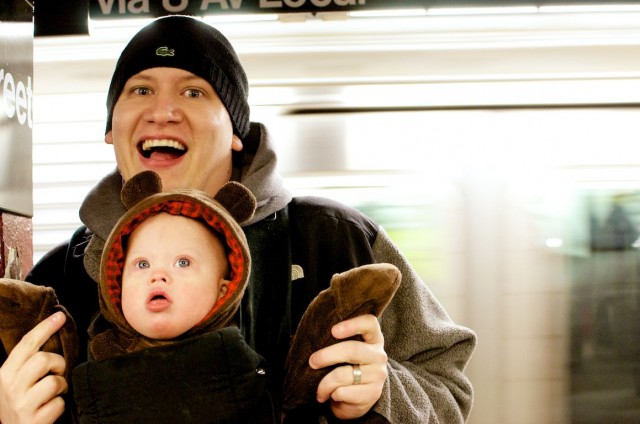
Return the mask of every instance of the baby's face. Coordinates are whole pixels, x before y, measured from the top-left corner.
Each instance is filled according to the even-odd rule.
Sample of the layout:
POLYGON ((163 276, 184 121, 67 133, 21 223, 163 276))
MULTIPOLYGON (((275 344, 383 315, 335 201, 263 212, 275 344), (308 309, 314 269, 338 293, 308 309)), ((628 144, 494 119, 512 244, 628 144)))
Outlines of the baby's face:
POLYGON ((122 279, 122 308, 125 318, 134 329, 145 336, 156 339, 172 339, 184 333, 202 321, 212 309, 220 296, 226 294, 227 282, 224 278, 227 273, 227 261, 222 244, 203 224, 189 218, 161 213, 145 220, 131 234, 125 260, 122 279))

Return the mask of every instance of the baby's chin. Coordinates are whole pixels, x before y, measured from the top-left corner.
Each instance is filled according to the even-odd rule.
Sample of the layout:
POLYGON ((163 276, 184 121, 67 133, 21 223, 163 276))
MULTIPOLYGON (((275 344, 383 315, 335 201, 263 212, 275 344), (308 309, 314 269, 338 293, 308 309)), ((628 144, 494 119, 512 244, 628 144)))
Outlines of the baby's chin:
POLYGON ((186 333, 188 330, 179 329, 173 328, 167 328, 163 326, 159 328, 154 328, 134 329, 144 336, 151 339, 160 340, 169 340, 174 339, 186 333))

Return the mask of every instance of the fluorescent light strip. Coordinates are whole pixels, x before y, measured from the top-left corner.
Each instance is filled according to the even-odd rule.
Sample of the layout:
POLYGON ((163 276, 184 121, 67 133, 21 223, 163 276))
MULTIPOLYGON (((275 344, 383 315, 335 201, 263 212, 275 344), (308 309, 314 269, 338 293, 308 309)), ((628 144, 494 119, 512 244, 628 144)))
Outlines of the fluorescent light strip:
POLYGON ((381 17, 392 17, 427 16, 427 9, 395 9, 393 10, 381 10, 359 11, 353 11, 347 14, 351 17, 358 18, 381 17))
POLYGON ((136 27, 141 27, 151 22, 154 18, 127 18, 125 19, 89 19, 89 26, 90 28, 102 30, 103 29, 119 28, 136 27))
POLYGON ((278 14, 272 14, 261 13, 257 14, 217 14, 207 15, 203 18, 204 22, 211 24, 220 23, 249 22, 256 22, 273 21, 277 21, 279 18, 278 14))
POLYGON ((427 10, 427 14, 431 16, 442 16, 465 15, 485 15, 508 14, 529 14, 538 12, 538 7, 534 6, 515 6, 513 7, 466 7, 444 8, 432 8, 427 10))
MULTIPOLYGON (((90 35, 113 36, 123 36, 123 31, 135 31, 152 22, 155 18, 132 18, 128 19, 111 19, 89 20, 90 35)), ((199 19, 210 25, 225 23, 262 22, 271 21, 278 21, 278 14, 232 14, 228 15, 222 14, 214 14, 203 17, 194 16, 194 18, 199 19)))
POLYGON ((113 38, 118 39, 128 39, 131 37, 141 28, 152 22, 153 18, 129 18, 125 19, 117 19, 95 20, 89 19, 89 35, 93 37, 97 37, 101 39, 109 39, 113 38))
POLYGON ((613 4, 609 5, 561 5, 539 6, 539 13, 579 13, 602 12, 636 12, 640 11, 640 4, 613 4))

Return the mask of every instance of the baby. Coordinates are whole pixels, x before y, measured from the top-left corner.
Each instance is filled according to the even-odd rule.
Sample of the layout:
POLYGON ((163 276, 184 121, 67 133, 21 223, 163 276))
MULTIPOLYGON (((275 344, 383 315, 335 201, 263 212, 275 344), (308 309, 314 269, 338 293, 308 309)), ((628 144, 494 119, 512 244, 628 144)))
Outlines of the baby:
POLYGON ((245 236, 239 224, 252 216, 255 208, 255 198, 244 186, 230 182, 220 190, 214 200, 195 190, 160 192, 160 181, 156 174, 147 171, 129 180, 123 189, 122 200, 129 209, 119 221, 106 242, 102 260, 99 292, 101 313, 104 319, 98 319, 90 329, 90 353, 94 359, 103 359, 217 330, 227 325, 237 311, 249 277, 251 260, 245 236))
MULTIPOLYGON (((66 378, 72 382, 75 405, 67 409, 74 422, 167 422, 266 423, 275 420, 268 367, 261 356, 247 345, 235 320, 249 279, 251 260, 247 241, 240 224, 251 218, 255 209, 255 198, 243 185, 233 182, 227 183, 212 199, 196 189, 162 192, 159 176, 151 171, 136 175, 125 183, 121 197, 127 211, 117 223, 105 243, 100 264, 99 295, 100 313, 89 328, 89 361, 77 365, 77 338, 71 317, 66 320, 70 327, 56 335, 51 351, 63 354, 67 360, 66 378), (210 375, 205 385, 193 375, 210 375), (150 399, 155 399, 155 408, 145 408, 150 399), (234 409, 224 399, 234 399, 234 409)), ((292 338, 282 389, 281 421, 287 423, 304 422, 324 406, 315 401, 316 388, 320 381, 332 368, 316 370, 309 368, 308 358, 314 352, 338 341, 331 336, 331 327, 341 321, 366 313, 380 316, 400 284, 400 271, 391 264, 369 264, 334 275, 328 287, 316 296, 301 319, 292 338)), ((0 281, 0 337, 7 353, 30 327, 56 310, 64 310, 51 289, 6 279, 0 281), (14 330, 4 328, 8 322, 16 323, 14 330)))

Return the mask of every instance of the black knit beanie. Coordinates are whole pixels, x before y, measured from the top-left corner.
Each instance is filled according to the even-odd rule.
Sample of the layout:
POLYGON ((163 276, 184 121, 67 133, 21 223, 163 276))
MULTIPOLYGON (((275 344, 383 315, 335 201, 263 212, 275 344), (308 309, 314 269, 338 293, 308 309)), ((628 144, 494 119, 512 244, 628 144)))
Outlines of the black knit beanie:
POLYGON ((232 46, 223 34, 211 26, 193 17, 178 15, 160 17, 139 31, 130 41, 123 51, 116 65, 109 88, 107 100, 108 111, 106 132, 111 131, 113 110, 127 80, 132 76, 146 69, 157 67, 170 67, 186 70, 208 81, 213 87, 228 111, 236 134, 241 138, 245 137, 249 129, 248 81, 243 68, 232 46))

